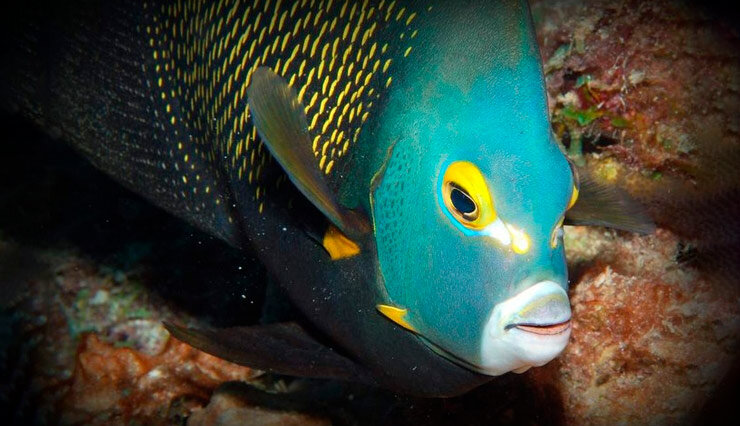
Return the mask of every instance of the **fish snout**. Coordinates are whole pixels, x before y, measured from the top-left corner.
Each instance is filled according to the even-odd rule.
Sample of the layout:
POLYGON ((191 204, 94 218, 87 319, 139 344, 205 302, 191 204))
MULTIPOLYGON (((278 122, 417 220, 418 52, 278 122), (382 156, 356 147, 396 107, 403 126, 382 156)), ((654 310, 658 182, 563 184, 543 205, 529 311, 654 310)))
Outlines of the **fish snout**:
POLYGON ((567 294, 562 286, 552 281, 540 281, 508 299, 496 305, 483 331, 481 346, 482 372, 492 375, 499 375, 511 371, 521 373, 533 366, 541 366, 558 356, 564 349, 569 339, 571 328, 571 310, 567 294))

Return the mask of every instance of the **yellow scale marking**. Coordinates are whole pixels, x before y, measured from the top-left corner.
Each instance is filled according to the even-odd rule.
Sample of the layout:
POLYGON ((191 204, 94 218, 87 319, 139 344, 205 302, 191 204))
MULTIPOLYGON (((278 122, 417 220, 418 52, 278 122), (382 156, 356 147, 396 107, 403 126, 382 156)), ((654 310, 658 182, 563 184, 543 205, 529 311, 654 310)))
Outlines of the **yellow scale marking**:
MULTIPOLYGON (((393 49, 375 39, 381 28, 391 24, 396 34, 402 31, 412 31, 412 39, 418 31, 411 26, 418 12, 384 0, 378 2, 342 0, 288 2, 265 0, 246 2, 222 0, 216 3, 199 0, 185 0, 151 12, 150 21, 142 30, 154 61, 155 82, 162 105, 159 117, 164 114, 174 133, 193 135, 187 149, 178 143, 179 159, 195 170, 194 157, 205 160, 227 159, 233 168, 230 172, 252 185, 258 209, 263 211, 265 195, 271 182, 264 182, 262 170, 269 157, 268 151, 251 142, 258 139, 247 106, 246 92, 255 68, 266 65, 283 77, 297 90, 299 98, 305 107, 318 168, 328 175, 337 168, 337 160, 346 154, 359 137, 361 126, 355 118, 366 121, 372 113, 372 101, 377 97, 375 88, 388 87, 392 82, 393 62, 390 53, 408 56, 412 46, 399 46, 393 49)), ((180 180, 188 186, 187 192, 208 194, 212 192, 205 180, 186 174, 180 180)))

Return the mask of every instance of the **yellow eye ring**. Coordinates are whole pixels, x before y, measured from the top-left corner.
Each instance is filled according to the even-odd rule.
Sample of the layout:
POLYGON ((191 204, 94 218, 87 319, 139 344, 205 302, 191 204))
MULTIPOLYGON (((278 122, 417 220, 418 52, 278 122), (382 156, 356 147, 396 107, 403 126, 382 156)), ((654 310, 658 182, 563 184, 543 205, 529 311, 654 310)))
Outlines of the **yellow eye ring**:
POLYGON ((467 228, 474 230, 481 230, 494 221, 496 217, 492 199, 484 178, 479 169, 472 163, 465 161, 459 161, 450 164, 444 174, 442 184, 442 196, 445 207, 458 222, 467 228))

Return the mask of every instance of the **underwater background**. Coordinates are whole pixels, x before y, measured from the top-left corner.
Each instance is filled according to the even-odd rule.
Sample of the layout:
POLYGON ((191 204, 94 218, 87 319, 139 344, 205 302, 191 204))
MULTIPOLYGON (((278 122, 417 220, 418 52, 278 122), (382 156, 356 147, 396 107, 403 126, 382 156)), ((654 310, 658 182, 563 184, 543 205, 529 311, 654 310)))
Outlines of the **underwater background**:
POLYGON ((235 250, 148 203, 99 172, 61 141, 48 136, 15 115, 0 114, 0 380, 0 405, 4 419, 11 424, 185 424, 239 423, 320 424, 607 424, 615 423, 690 424, 730 416, 740 380, 740 167, 740 37, 737 14, 723 4, 668 1, 542 1, 531 2, 548 88, 553 129, 575 162, 588 168, 599 180, 621 186, 647 206, 659 228, 654 235, 642 236, 597 228, 566 227, 565 242, 570 270, 573 330, 570 344, 557 360, 521 375, 507 374, 459 398, 420 400, 354 385, 280 378, 222 361, 170 338, 160 322, 167 320, 190 326, 214 325, 223 327, 254 322, 260 315, 268 278, 251 253, 235 250), (265 389, 284 396, 267 400, 253 389, 265 389))

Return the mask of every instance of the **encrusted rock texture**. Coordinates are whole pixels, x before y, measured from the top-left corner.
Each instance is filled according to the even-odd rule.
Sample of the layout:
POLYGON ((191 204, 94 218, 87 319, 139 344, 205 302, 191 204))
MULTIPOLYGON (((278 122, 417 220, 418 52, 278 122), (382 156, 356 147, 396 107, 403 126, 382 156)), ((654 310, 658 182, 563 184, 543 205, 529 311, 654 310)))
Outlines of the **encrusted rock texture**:
POLYGON ((740 249, 740 50, 737 22, 722 16, 722 11, 684 2, 535 1, 532 6, 544 62, 554 129, 573 159, 598 180, 621 186, 646 205, 660 228, 653 236, 639 236, 599 229, 566 228, 566 248, 571 274, 571 297, 574 317, 571 342, 560 359, 529 374, 536 382, 553 388, 563 406, 563 422, 582 424, 644 423, 671 424, 696 422, 707 402, 726 399, 718 390, 729 371, 737 365, 740 333, 740 274, 737 260, 740 249))
MULTIPOLYGON (((727 409, 726 389, 737 389, 740 336, 740 161, 740 39, 737 22, 699 4, 670 1, 613 1, 535 0, 531 4, 544 65, 555 133, 573 160, 596 179, 622 188, 641 201, 659 226, 654 235, 641 236, 597 228, 567 227, 565 241, 570 271, 573 326, 571 341, 561 358, 521 375, 508 375, 465 396, 441 401, 419 401, 369 392, 356 397, 373 423, 396 424, 562 423, 567 424, 684 424, 698 421, 716 407, 727 409), (396 407, 384 414, 388 400, 396 407)), ((2 369, 8 373, 1 383, 2 402, 12 421, 73 424, 238 424, 249 421, 262 424, 326 424, 326 416, 260 407, 247 396, 223 387, 226 382, 239 381, 266 387, 260 372, 219 360, 170 338, 160 322, 168 320, 197 327, 211 321, 181 303, 185 293, 198 295, 190 303, 217 306, 217 310, 237 312, 252 303, 249 292, 213 281, 167 292, 159 290, 157 277, 139 255, 97 257, 72 242, 56 244, 58 234, 75 219, 69 218, 52 226, 38 226, 44 237, 28 238, 0 219, 0 270, 2 274, 2 369), (208 292, 220 293, 244 305, 224 306, 208 292)), ((11 182, 10 190, 0 193, 3 215, 32 224, 47 204, 25 204, 37 191, 63 192, 53 175, 29 191, 11 185, 19 174, 0 167, 0 182, 11 182)), ((106 249, 126 253, 142 244, 133 237, 124 248, 111 238, 106 249)), ((204 252, 167 259, 175 265, 200 259, 204 252)), ((342 417, 363 423, 363 410, 355 408, 357 413, 342 417)), ((127 220, 146 207, 126 208, 127 220)), ((271 386, 273 391, 288 390, 283 386, 271 386)), ((201 245, 200 235, 189 242, 201 245)))
MULTIPOLYGON (((46 270, 46 275, 26 280, 28 296, 16 312, 20 339, 16 346, 28 354, 18 358, 27 365, 15 365, 15 373, 30 375, 24 380, 15 377, 4 391, 20 395, 2 395, 14 404, 15 412, 40 423, 85 424, 178 423, 189 416, 193 409, 204 406, 217 386, 225 381, 249 381, 257 375, 256 371, 227 362, 197 350, 170 337, 161 322, 165 320, 183 322, 196 321, 183 312, 170 310, 167 303, 121 271, 108 270, 70 253, 39 253, 39 267, 46 270)), ((13 250, 12 244, 0 244, 0 256, 7 255, 13 250)))

